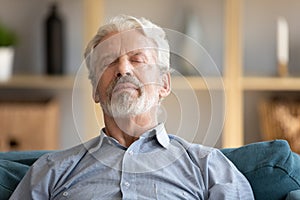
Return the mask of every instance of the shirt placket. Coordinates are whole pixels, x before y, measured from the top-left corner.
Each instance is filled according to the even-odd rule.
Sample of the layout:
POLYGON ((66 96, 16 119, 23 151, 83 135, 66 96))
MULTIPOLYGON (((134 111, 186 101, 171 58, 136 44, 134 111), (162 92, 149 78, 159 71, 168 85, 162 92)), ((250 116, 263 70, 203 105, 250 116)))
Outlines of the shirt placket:
POLYGON ((122 199, 127 200, 135 200, 137 199, 136 181, 136 175, 133 168, 132 161, 133 160, 137 150, 135 150, 134 145, 131 145, 126 151, 123 158, 122 166, 121 179, 120 186, 122 194, 122 199))

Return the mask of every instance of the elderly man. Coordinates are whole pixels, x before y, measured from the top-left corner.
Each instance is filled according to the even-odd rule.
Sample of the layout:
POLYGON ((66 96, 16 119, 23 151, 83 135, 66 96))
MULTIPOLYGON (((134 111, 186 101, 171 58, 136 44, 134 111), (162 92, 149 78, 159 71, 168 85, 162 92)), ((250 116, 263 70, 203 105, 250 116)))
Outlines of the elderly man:
POLYGON ((85 143, 72 148, 43 156, 31 167, 13 194, 11 199, 79 199, 126 199, 130 200, 157 199, 211 199, 215 200, 224 199, 254 199, 251 188, 245 177, 234 166, 219 150, 196 144, 191 144, 176 136, 167 134, 163 123, 158 123, 157 114, 160 103, 170 92, 169 55, 169 47, 163 30, 159 27, 147 20, 122 15, 114 18, 107 24, 101 27, 86 49, 85 56, 90 78, 93 86, 93 97, 95 102, 100 104, 103 110, 105 126, 99 136, 85 143))

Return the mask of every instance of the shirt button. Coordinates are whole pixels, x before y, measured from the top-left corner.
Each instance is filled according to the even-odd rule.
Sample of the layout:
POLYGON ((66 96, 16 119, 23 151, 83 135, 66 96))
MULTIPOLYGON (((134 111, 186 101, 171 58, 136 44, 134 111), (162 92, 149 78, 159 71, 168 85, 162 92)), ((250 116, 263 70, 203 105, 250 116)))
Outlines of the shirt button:
POLYGON ((131 156, 133 155, 133 151, 132 150, 127 153, 131 156))
POLYGON ((129 188, 130 184, 129 182, 125 182, 124 184, 127 188, 128 186, 129 188))
POLYGON ((63 194, 62 195, 66 197, 67 196, 70 194, 67 192, 63 192, 63 194))

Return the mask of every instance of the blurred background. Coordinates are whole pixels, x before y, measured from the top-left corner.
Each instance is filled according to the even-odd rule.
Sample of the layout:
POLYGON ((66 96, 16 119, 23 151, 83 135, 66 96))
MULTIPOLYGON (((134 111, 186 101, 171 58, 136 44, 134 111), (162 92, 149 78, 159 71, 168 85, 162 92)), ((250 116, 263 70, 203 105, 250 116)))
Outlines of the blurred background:
MULTIPOLYGON (((223 136, 218 135, 208 145, 219 147, 237 146, 273 138, 293 138, 295 149, 300 141, 300 113, 299 109, 300 73, 300 29, 298 25, 300 0, 189 0, 184 1, 168 0, 157 0, 147 1, 129 0, 125 1, 107 0, 0 0, 0 25, 13 32, 16 38, 12 46, 14 50, 12 73, 8 78, 3 78, 0 82, 0 150, 60 149, 70 147, 96 135, 98 130, 93 128, 88 119, 93 111, 88 111, 82 116, 81 125, 87 134, 79 136, 73 119, 72 108, 72 90, 76 74, 83 61, 83 52, 86 44, 100 25, 113 16, 120 14, 126 14, 147 18, 164 28, 175 30, 187 35, 203 46, 215 63, 223 78, 226 90, 226 105, 221 83, 212 91, 220 98, 219 117, 219 124, 223 124, 222 118, 226 115, 225 128, 221 132, 223 136), (278 37, 278 17, 283 17, 288 25, 288 74, 283 76, 278 73, 278 37), (49 64, 49 57, 61 64, 49 64), (62 44, 57 47, 49 46, 49 39, 51 43, 62 44), (280 103, 281 114, 277 114, 276 107, 280 103), (56 6, 55 16, 53 20, 53 2, 56 6), (278 115, 287 117, 279 119, 278 115)), ((201 78, 195 71, 183 68, 175 60, 171 62, 177 71, 186 76, 196 91, 201 118, 196 136, 192 138, 194 142, 205 143, 204 138, 210 124, 211 96, 201 78)), ((180 113, 176 95, 172 95, 163 105, 168 114, 167 127, 170 132, 176 132, 180 113)), ((192 124, 197 117, 193 107, 187 107, 190 113, 187 117, 192 124)), ((184 88, 180 88, 180 80, 174 79, 173 85, 178 93, 185 93, 184 88)), ((218 127, 212 127, 208 132, 219 132, 218 127)), ((190 122, 184 122, 185 130, 189 130, 190 122)), ((186 99, 182 104, 189 105, 189 99, 186 99)), ((216 74, 211 73, 211 77, 215 78, 216 74)))

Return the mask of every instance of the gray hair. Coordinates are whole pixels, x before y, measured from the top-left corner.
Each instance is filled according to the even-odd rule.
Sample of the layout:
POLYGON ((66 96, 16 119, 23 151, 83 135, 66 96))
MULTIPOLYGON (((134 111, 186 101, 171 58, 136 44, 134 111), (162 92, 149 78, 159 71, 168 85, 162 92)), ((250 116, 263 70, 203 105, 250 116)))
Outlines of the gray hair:
POLYGON ((170 65, 170 50, 168 42, 166 38, 166 35, 163 29, 150 21, 144 18, 137 18, 132 16, 122 15, 118 15, 110 20, 107 24, 104 25, 99 28, 96 34, 88 44, 85 50, 84 55, 85 60, 87 67, 89 71, 89 78, 91 81, 93 86, 97 85, 98 79, 95 69, 95 66, 92 65, 90 58, 94 48, 99 44, 104 37, 110 33, 115 32, 119 32, 137 29, 144 35, 148 38, 153 40, 154 44, 157 46, 158 60, 158 64, 162 73, 169 71, 170 65))

